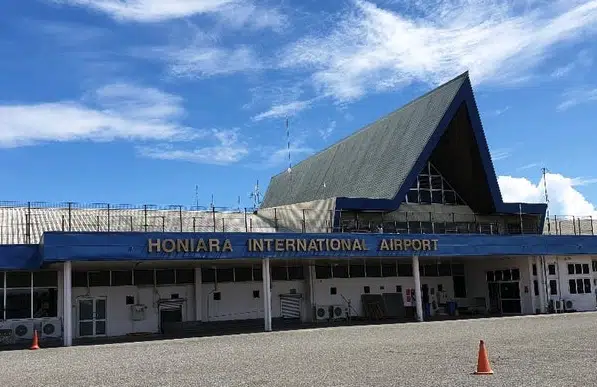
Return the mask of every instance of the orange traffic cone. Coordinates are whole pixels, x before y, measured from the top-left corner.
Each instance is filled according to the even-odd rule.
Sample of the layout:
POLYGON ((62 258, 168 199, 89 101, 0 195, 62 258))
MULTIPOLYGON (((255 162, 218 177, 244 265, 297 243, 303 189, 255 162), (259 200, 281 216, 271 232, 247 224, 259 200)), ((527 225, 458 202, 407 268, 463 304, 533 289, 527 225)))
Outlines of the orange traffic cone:
POLYGON ((479 347, 478 360, 477 369, 474 374, 479 375, 490 375, 494 373, 490 365, 487 352, 484 341, 481 339, 479 347))
POLYGON ((31 350, 35 350, 40 349, 38 341, 38 335, 37 330, 34 330, 33 340, 32 345, 30 348, 31 350))

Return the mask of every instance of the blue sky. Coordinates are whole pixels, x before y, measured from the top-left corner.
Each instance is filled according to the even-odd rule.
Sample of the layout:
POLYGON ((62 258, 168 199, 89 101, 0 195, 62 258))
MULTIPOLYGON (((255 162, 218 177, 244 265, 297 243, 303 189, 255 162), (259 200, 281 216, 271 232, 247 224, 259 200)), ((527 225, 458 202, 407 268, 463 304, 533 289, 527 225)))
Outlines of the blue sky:
POLYGON ((548 183, 553 214, 596 215, 597 192, 593 157, 597 116, 597 1, 397 0, 360 1, 268 0, 7 0, 0 15, 0 157, 3 200, 173 204, 194 205, 196 184, 201 205, 209 205, 213 193, 216 206, 235 206, 240 195, 243 207, 252 205, 248 195, 258 179, 264 192, 270 177, 288 167, 284 118, 290 118, 291 160, 295 163, 468 69, 505 200, 542 201, 541 167, 549 168, 548 183))

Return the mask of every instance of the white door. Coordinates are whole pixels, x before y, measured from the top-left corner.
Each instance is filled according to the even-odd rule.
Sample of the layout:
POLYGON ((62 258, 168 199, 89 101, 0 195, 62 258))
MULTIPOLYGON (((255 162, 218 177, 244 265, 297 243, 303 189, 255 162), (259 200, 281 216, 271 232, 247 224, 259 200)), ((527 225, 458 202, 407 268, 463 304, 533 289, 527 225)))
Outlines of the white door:
POLYGON ((78 337, 87 337, 106 336, 106 310, 107 303, 105 297, 99 297, 95 298, 84 298, 78 300, 78 337))

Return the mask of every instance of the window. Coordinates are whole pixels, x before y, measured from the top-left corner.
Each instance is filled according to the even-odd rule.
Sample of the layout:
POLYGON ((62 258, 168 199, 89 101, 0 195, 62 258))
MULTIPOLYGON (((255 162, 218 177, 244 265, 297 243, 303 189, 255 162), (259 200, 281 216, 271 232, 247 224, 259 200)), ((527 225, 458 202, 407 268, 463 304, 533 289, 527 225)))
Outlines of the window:
POLYGON ((252 280, 252 268, 250 267, 237 267, 233 270, 235 270, 235 282, 251 282, 252 280))
MULTIPOLYGON (((285 266, 272 266, 271 269, 272 281, 287 281, 288 277, 287 267, 285 266)), ((329 272, 329 266, 326 266, 328 270, 329 272)))
POLYGON ((398 276, 403 277, 411 277, 413 276, 413 272, 412 265, 410 264, 400 264, 402 263, 398 264, 398 276))
POLYGON ((555 264, 549 264, 548 267, 548 274, 551 275, 556 275, 556 268, 555 264))
POLYGON ((549 281, 550 295, 557 295, 557 281, 555 280, 551 280, 549 281))
POLYGON ((126 286, 131 285, 133 284, 132 279, 132 271, 130 270, 124 270, 122 271, 112 271, 111 274, 111 282, 112 286, 126 286))
POLYGON ((534 264, 532 266, 532 274, 533 276, 537 276, 537 266, 538 265, 534 264))
POLYGON ((533 283, 534 290, 534 294, 535 296, 539 296, 539 285, 537 280, 534 280, 533 283))
POLYGON ((578 263, 574 264, 568 264, 567 267, 569 276, 570 275, 576 275, 589 274, 590 272, 590 268, 588 263, 584 264, 581 264, 578 263))
POLYGON ((253 298, 259 298, 260 296, 260 291, 258 290, 253 290, 253 298))
POLYGON ((330 295, 336 295, 337 293, 337 288, 335 287, 331 287, 330 290, 330 295))
POLYGON ((577 279, 570 279, 569 282, 569 290, 570 294, 590 294, 591 292, 591 282, 589 278, 579 278, 577 279))
POLYGON ((194 284, 195 282, 195 270, 193 269, 177 269, 176 272, 176 283, 179 284, 194 284))
POLYGON ((349 269, 349 273, 351 278, 360 278, 365 277, 365 266, 362 264, 354 263, 350 263, 349 269))
POLYGON ((288 278, 290 281, 297 280, 303 280, 305 279, 305 275, 303 266, 288 266, 288 278))
POLYGON ((330 265, 317 265, 315 266, 315 270, 316 278, 319 279, 327 279, 331 278, 331 269, 330 265))
POLYGON ((218 283, 227 282, 233 282, 234 280, 234 269, 231 267, 228 267, 224 268, 217 268, 216 275, 216 279, 218 283))
POLYGON ((422 170, 411 188, 407 193, 404 202, 408 203, 431 204, 461 205, 465 204, 461 197, 455 191, 449 183, 444 179, 439 171, 429 161, 422 170))
POLYGON ((0 272, 0 296, 2 299, 0 302, 0 319, 17 319, 51 317, 56 317, 58 309, 58 273, 55 271, 49 271, 26 272, 20 271, 4 272, 0 272), (6 286, 8 287, 4 288, 4 280, 6 276, 6 286), (6 304, 4 304, 4 295, 6 298, 6 304))
POLYGON ((332 267, 332 272, 333 278, 348 278, 349 276, 348 268, 348 264, 333 264, 332 267))
POLYGON ((366 277, 381 277, 381 264, 378 260, 373 262, 367 262, 366 267, 366 277))
POLYGON ((453 276, 454 293, 454 297, 457 298, 465 298, 467 297, 466 286, 465 277, 463 276, 457 275, 459 276, 453 276))
POLYGON ((173 269, 164 269, 162 270, 156 270, 155 274, 156 276, 156 285, 171 285, 175 284, 176 280, 175 279, 175 270, 173 269))
POLYGON ((397 275, 397 267, 395 262, 393 263, 383 263, 382 266, 382 276, 385 277, 396 277, 397 275))
POLYGON ((593 272, 597 272, 597 260, 593 260, 592 263, 592 270, 593 272))
POLYGON ((134 270, 134 284, 140 286, 146 285, 150 285, 153 286, 154 284, 154 271, 152 270, 134 270))

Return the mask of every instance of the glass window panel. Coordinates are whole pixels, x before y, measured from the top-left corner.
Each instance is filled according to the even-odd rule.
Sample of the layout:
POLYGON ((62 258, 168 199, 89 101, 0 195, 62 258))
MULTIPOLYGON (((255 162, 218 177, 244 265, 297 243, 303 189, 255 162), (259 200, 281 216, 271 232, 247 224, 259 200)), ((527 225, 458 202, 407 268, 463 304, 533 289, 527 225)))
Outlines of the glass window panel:
POLYGON ((419 201, 418 195, 418 191, 412 189, 408 191, 407 196, 407 201, 410 203, 418 203, 419 201))
POLYGON ((72 278, 73 287, 87 287, 88 285, 87 271, 73 271, 72 278))
POLYGON ((216 274, 216 278, 218 283, 225 282, 233 282, 234 279, 233 268, 229 267, 231 268, 217 268, 216 274))
POLYGON ((420 225, 420 232, 424 234, 429 234, 433 233, 433 223, 431 222, 421 222, 420 225))
POLYGON ((0 320, 3 320, 4 318, 4 297, 3 282, 2 275, 0 275, 0 279, 2 279, 2 285, 0 288, 0 320))
POLYGON ((360 278, 365 277, 365 267, 363 264, 355 263, 350 263, 349 269, 350 271, 349 273, 351 278, 360 278))
POLYGON ((7 288, 22 288, 31 287, 31 272, 7 271, 6 276, 7 288))
POLYGON ((175 279, 175 270, 173 269, 158 269, 160 270, 156 270, 156 284, 159 285, 171 285, 175 284, 176 280, 175 279))
POLYGON ((107 271, 90 271, 89 274, 89 286, 93 287, 110 286, 110 276, 111 278, 110 271, 105 270, 107 271))
POLYGON ((193 269, 176 269, 176 283, 179 284, 194 284, 195 282, 195 270, 193 269))
POLYGON ((35 288, 33 294, 33 318, 52 317, 57 317, 58 296, 58 292, 56 288, 43 289, 35 288))
POLYGON ((577 274, 581 274, 582 272, 582 265, 580 264, 575 264, 575 273, 577 274))
POLYGON ((519 279, 520 281, 520 270, 516 268, 517 269, 512 269, 511 274, 512 272, 512 280, 518 281, 519 279))
POLYGON ((583 278, 584 286, 584 290, 586 294, 591 293, 591 283, 590 279, 586 278, 584 280, 583 278))
POLYGON ((38 272, 34 272, 33 275, 34 287, 58 287, 58 271, 40 271, 38 272))
POLYGON ((20 288, 22 289, 7 289, 6 296, 6 319, 16 319, 31 318, 31 289, 20 288))
POLYGON ((154 285, 154 271, 152 270, 134 270, 134 284, 137 285, 154 285))
POLYGON ((263 281, 262 274, 262 268, 260 265, 256 265, 254 266, 253 267, 253 281, 263 281))
POLYGON ((576 281, 574 279, 570 279, 569 282, 569 293, 572 294, 576 294, 577 292, 576 285, 576 281))
POLYGON ((427 175, 420 175, 418 178, 419 190, 424 189, 428 189, 431 187, 430 182, 430 177, 427 175))
POLYGON ((441 190, 442 188, 442 180, 441 176, 437 176, 437 175, 435 176, 431 176, 431 188, 437 190, 441 190))
POLYGON ((235 282, 251 282, 252 280, 252 267, 237 267, 233 270, 235 270, 235 282))
POLYGON ((288 268, 289 280, 301 280, 305 279, 304 270, 303 266, 289 266, 288 268))
POLYGON ((87 321, 85 322, 80 322, 79 325, 79 335, 82 336, 93 336, 93 329, 94 323, 91 321, 87 321))
POLYGON ((420 198, 420 203, 423 204, 430 204, 431 202, 431 192, 428 190, 421 190, 420 192, 419 190, 420 198))
POLYGON ((121 271, 111 271, 111 286, 128 286, 133 284, 132 277, 132 270, 123 270, 121 271))
POLYGON ((391 262, 393 263, 383 263, 382 266, 382 273, 383 277, 397 277, 397 266, 395 262, 391 262))
POLYGON ((454 191, 448 190, 444 190, 443 194, 444 198, 444 203, 447 204, 452 205, 456 204, 456 196, 454 191))
POLYGON ((98 319, 106 319, 106 300, 104 299, 96 299, 95 304, 95 318, 98 319))
POLYGON ((332 265, 332 269, 333 277, 336 278, 347 278, 349 277, 348 268, 348 264, 344 264, 340 263, 341 264, 334 264, 332 265))
POLYGON ((587 264, 583 264, 582 267, 582 273, 585 274, 589 274, 590 270, 589 269, 589 265, 587 264))
POLYGON ((427 265, 423 265, 424 272, 424 276, 429 277, 437 277, 438 275, 438 265, 436 264, 425 264, 427 265))
POLYGON ((404 264, 400 263, 399 265, 398 263, 398 276, 403 277, 412 277, 413 275, 413 269, 411 264, 404 264))
POLYGON ((106 333, 106 322, 104 321, 96 321, 96 335, 105 335, 106 333))
POLYGON ((440 263, 438 266, 438 275, 441 276, 450 276, 452 275, 451 271, 451 267, 450 263, 440 263))
POLYGON ((366 267, 366 277, 381 277, 381 264, 378 260, 377 262, 367 262, 366 267))
POLYGON ((443 202, 443 196, 442 191, 431 191, 431 199, 432 203, 437 204, 442 204, 443 202))
POLYGON ((287 267, 285 266, 272 266, 271 269, 271 280, 274 281, 285 281, 288 279, 287 274, 287 267))
POLYGON ((202 283, 214 283, 215 281, 215 270, 212 268, 201 268, 202 283))
POLYGON ((574 264, 569 264, 567 265, 568 273, 569 275, 573 275, 574 273, 574 264))
POLYGON ((316 278, 319 279, 326 279, 331 278, 331 269, 330 265, 317 265, 315 266, 316 278))

